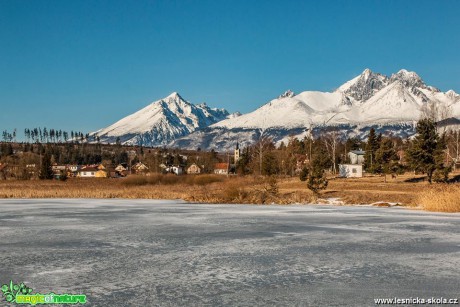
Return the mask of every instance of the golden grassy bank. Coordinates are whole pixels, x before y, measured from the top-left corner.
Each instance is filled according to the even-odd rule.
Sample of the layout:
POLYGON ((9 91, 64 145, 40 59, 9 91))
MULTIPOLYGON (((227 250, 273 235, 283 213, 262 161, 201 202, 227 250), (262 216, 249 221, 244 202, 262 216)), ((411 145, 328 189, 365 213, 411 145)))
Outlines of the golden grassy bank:
POLYGON ((214 175, 186 176, 162 175, 155 175, 151 176, 131 176, 121 179, 97 179, 93 178, 77 179, 70 179, 64 182, 56 181, 0 181, 0 198, 132 198, 155 199, 182 199, 190 201, 216 203, 253 203, 257 204, 274 203, 284 204, 293 203, 304 203, 313 200, 313 194, 304 187, 296 191, 279 191, 276 184, 267 178, 245 177, 229 177, 214 175))
POLYGON ((460 186, 457 184, 453 185, 447 185, 433 186, 421 191, 417 198, 417 202, 426 210, 430 211, 443 212, 460 212, 460 186))
MULTIPOLYGON (((183 199, 188 201, 214 203, 233 203, 260 204, 275 203, 279 204, 308 203, 317 201, 313 193, 306 188, 306 183, 301 181, 297 178, 277 178, 276 182, 270 178, 209 175, 188 176, 158 175, 148 176, 131 176, 120 179, 98 179, 92 178, 78 179, 72 178, 65 182, 55 181, 0 181, 0 198, 116 198, 169 199, 183 199)), ((411 174, 407 174, 393 179, 387 177, 387 184, 380 176, 348 179, 331 178, 327 189, 321 192, 320 198, 338 198, 346 204, 367 204, 377 202, 397 203, 407 206, 415 206, 434 211, 458 212, 459 184, 437 184, 429 185, 426 181, 418 180, 421 176, 416 177, 411 174)))

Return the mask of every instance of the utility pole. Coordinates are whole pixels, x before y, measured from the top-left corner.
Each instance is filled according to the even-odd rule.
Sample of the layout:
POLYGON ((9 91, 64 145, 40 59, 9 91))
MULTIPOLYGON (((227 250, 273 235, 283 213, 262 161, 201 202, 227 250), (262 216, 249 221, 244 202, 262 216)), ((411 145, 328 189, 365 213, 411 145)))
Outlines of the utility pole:
POLYGON ((230 164, 229 161, 229 154, 227 151, 227 177, 229 177, 230 164))

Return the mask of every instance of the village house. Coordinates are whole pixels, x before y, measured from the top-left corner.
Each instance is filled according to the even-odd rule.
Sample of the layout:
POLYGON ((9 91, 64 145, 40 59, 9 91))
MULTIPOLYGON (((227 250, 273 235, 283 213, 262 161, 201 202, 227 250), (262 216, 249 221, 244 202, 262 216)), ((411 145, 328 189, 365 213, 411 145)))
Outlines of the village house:
POLYGON ((27 164, 26 166, 26 170, 30 177, 33 178, 38 174, 38 170, 36 164, 27 164))
POLYGON ((115 173, 110 175, 112 176, 110 177, 126 177, 128 175, 128 171, 127 166, 122 165, 124 164, 120 164, 115 167, 113 171, 115 173))
POLYGON ((142 174, 146 173, 149 169, 146 165, 141 162, 138 162, 131 168, 133 173, 138 174, 142 174))
POLYGON ((214 167, 214 172, 215 174, 224 175, 228 175, 229 173, 230 165, 227 163, 216 163, 214 167))
POLYGON ((354 164, 354 165, 358 164, 361 165, 364 163, 364 159, 365 151, 359 150, 349 151, 348 155, 350 162, 350 164, 354 164))
POLYGON ((353 150, 348 153, 348 157, 350 161, 350 164, 339 164, 339 177, 350 178, 356 177, 355 178, 363 177, 363 165, 364 161, 365 151, 359 150, 353 150))
POLYGON ((172 173, 178 175, 182 175, 184 172, 184 168, 181 166, 173 166, 175 165, 167 167, 164 170, 165 173, 172 173))
POLYGON ((54 179, 60 179, 62 175, 67 175, 67 167, 64 165, 58 165, 54 164, 56 165, 52 165, 52 168, 51 166, 53 173, 54 179))
POLYGON ((94 166, 90 166, 84 167, 79 170, 77 174, 77 177, 84 178, 107 178, 107 172, 105 167, 101 164, 96 167, 94 166))
POLYGON ((194 163, 188 167, 187 170, 187 174, 200 174, 201 172, 201 168, 196 164, 194 163))
POLYGON ((78 170, 82 167, 79 165, 67 165, 67 169, 71 172, 74 173, 78 172, 78 170))
POLYGON ((97 168, 93 167, 84 167, 80 169, 77 174, 77 177, 84 178, 92 178, 96 177, 96 173, 98 170, 97 168))

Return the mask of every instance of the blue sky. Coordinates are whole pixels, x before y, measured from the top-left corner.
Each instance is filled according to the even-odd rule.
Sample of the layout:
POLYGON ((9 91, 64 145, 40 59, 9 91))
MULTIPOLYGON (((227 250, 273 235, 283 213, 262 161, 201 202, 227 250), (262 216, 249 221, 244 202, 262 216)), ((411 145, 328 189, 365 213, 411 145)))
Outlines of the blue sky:
POLYGON ((231 111, 250 112, 288 89, 298 92, 306 90, 330 91, 360 73, 366 68, 389 75, 403 68, 415 71, 428 83, 445 91, 451 88, 460 93, 460 27, 458 21, 460 1, 261 1, 249 0, 215 1, 186 0, 176 1, 65 1, 34 1, 0 0, 0 130, 18 128, 19 134, 27 127, 43 127, 90 132, 108 125, 156 100, 176 91, 193 103, 206 102, 213 107, 223 107, 231 111))

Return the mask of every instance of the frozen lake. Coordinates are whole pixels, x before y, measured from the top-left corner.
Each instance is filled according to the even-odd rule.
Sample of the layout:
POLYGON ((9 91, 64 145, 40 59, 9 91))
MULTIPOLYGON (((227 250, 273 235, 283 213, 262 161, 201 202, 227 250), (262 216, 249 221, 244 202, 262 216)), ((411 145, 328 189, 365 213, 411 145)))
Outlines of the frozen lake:
POLYGON ((374 298, 444 297, 455 298, 460 296, 460 214, 437 214, 394 208, 314 206, 278 206, 202 205, 173 201, 137 200, 8 200, 0 200, 0 282, 24 282, 36 292, 75 293, 87 294, 89 306, 193 306, 212 305, 265 306, 269 305, 344 306, 374 306, 374 298))

